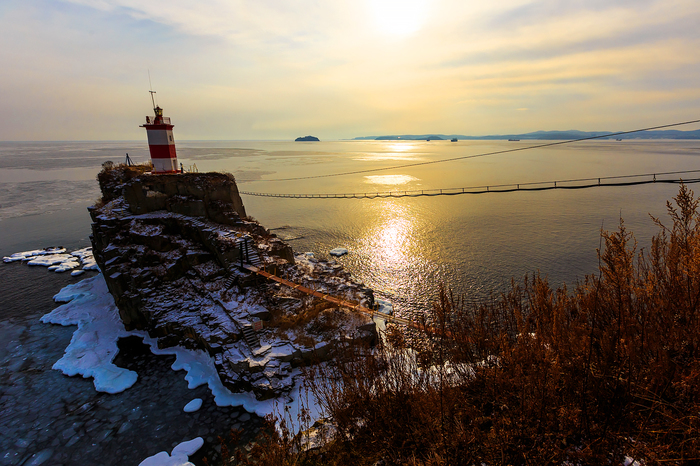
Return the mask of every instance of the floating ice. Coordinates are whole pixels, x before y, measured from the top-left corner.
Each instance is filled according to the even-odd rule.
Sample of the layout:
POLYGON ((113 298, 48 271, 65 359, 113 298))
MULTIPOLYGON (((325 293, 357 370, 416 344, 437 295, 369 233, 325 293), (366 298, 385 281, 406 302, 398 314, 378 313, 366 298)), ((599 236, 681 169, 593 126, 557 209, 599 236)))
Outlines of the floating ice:
POLYGON ((188 413, 197 411, 201 408, 203 401, 201 398, 196 398, 186 404, 183 410, 188 413))
POLYGON ((15 253, 10 256, 3 257, 3 262, 11 262, 27 260, 32 257, 48 255, 61 254, 65 253, 67 249, 60 247, 52 247, 48 248, 15 253))
POLYGON ((80 266, 80 262, 69 261, 68 262, 64 262, 59 265, 54 271, 57 273, 60 273, 74 269, 80 266))
POLYGON ((49 266, 61 264, 65 262, 72 262, 74 258, 68 254, 54 254, 50 255, 43 255, 37 256, 27 262, 28 265, 33 266, 49 266))
POLYGON ((348 253, 348 249, 340 247, 330 250, 329 252, 331 255, 339 257, 344 255, 348 253))
POLYGON ((195 439, 181 443, 175 447, 170 455, 165 451, 160 452, 142 461, 138 466, 195 466, 190 462, 188 461, 188 457, 201 448, 204 442, 200 436, 195 439))
POLYGON ((99 270, 99 268, 94 258, 90 258, 88 259, 84 259, 83 262, 83 270, 99 270))
MULTIPOLYGON (((47 266, 49 271, 53 271, 59 273, 75 269, 82 265, 82 270, 99 270, 98 266, 94 258, 91 247, 80 249, 72 252, 68 254, 65 248, 59 247, 34 250, 16 253, 3 258, 4 262, 26 261, 28 265, 37 266, 47 266)), ((76 274, 71 275, 80 275, 80 273, 76 274)))

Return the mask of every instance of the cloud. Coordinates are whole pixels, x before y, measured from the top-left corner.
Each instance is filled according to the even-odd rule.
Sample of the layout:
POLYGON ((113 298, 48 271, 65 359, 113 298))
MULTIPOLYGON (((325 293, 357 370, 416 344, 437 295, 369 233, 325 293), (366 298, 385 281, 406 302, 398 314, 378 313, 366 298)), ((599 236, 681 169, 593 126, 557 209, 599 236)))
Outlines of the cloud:
POLYGON ((382 31, 370 3, 347 0, 320 2, 315 0, 273 1, 212 0, 208 2, 111 0, 7 0, 0 11, 0 41, 14 46, 0 49, 5 74, 0 84, 0 139, 50 138, 55 139, 135 139, 142 136, 134 120, 149 110, 148 69, 159 100, 173 118, 180 138, 286 138, 323 129, 325 139, 365 134, 422 132, 507 132, 532 129, 585 128, 598 118, 611 123, 641 121, 663 106, 666 115, 688 116, 697 100, 696 84, 700 78, 700 31, 700 3, 693 0, 590 1, 506 0, 498 3, 440 0, 427 3, 421 26, 413 32, 391 35, 382 31), (109 125, 93 125, 107 113, 111 116, 109 125), (31 119, 43 122, 40 130, 26 122, 31 119))

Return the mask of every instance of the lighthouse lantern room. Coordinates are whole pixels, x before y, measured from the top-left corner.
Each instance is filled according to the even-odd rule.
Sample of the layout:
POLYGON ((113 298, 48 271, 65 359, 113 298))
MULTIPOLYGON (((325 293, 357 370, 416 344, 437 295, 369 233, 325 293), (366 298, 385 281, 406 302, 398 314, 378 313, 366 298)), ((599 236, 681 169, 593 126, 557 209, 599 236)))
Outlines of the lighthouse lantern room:
POLYGON ((175 126, 171 124, 169 117, 163 117, 163 110, 155 104, 153 97, 154 91, 150 91, 154 107, 155 117, 146 116, 146 123, 140 126, 147 130, 147 134, 149 147, 154 173, 176 173, 179 171, 172 129, 175 126))

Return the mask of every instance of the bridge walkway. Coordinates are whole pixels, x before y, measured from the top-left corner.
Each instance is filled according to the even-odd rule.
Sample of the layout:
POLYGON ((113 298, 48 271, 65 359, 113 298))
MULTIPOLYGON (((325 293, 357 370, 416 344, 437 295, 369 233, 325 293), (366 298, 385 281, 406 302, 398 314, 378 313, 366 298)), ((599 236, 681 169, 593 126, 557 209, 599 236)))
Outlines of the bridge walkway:
POLYGON ((376 310, 365 307, 347 300, 311 289, 272 274, 253 265, 245 264, 242 267, 250 272, 261 276, 304 293, 310 296, 316 297, 337 306, 352 309, 371 317, 375 317, 416 329, 433 333, 439 333, 438 330, 407 319, 382 313, 376 310))

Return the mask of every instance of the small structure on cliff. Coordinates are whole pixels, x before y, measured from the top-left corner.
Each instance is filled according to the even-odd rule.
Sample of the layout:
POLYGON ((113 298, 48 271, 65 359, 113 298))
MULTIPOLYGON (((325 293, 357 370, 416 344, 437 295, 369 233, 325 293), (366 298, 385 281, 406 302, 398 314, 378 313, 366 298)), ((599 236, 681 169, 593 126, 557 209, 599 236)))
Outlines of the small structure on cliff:
POLYGON ((250 274, 239 267, 243 261, 309 288, 338 296, 370 308, 373 304, 373 291, 355 282, 339 264, 294 255, 292 248, 258 223, 248 218, 232 175, 219 173, 189 173, 176 176, 148 173, 150 166, 105 166, 98 178, 104 198, 91 208, 93 252, 127 329, 141 329, 158 338, 160 347, 179 345, 205 350, 211 357, 223 383, 232 391, 253 391, 259 399, 274 397, 290 391, 300 373, 298 366, 328 359, 346 342, 360 340, 371 344, 376 338, 375 324, 370 318, 316 299, 250 274))
POLYGON ((174 125, 172 125, 169 117, 164 117, 162 109, 156 105, 154 98, 155 91, 150 91, 155 115, 153 118, 146 116, 146 123, 140 126, 147 130, 147 134, 152 164, 154 173, 176 173, 178 170, 178 164, 174 140, 172 132, 174 125))

